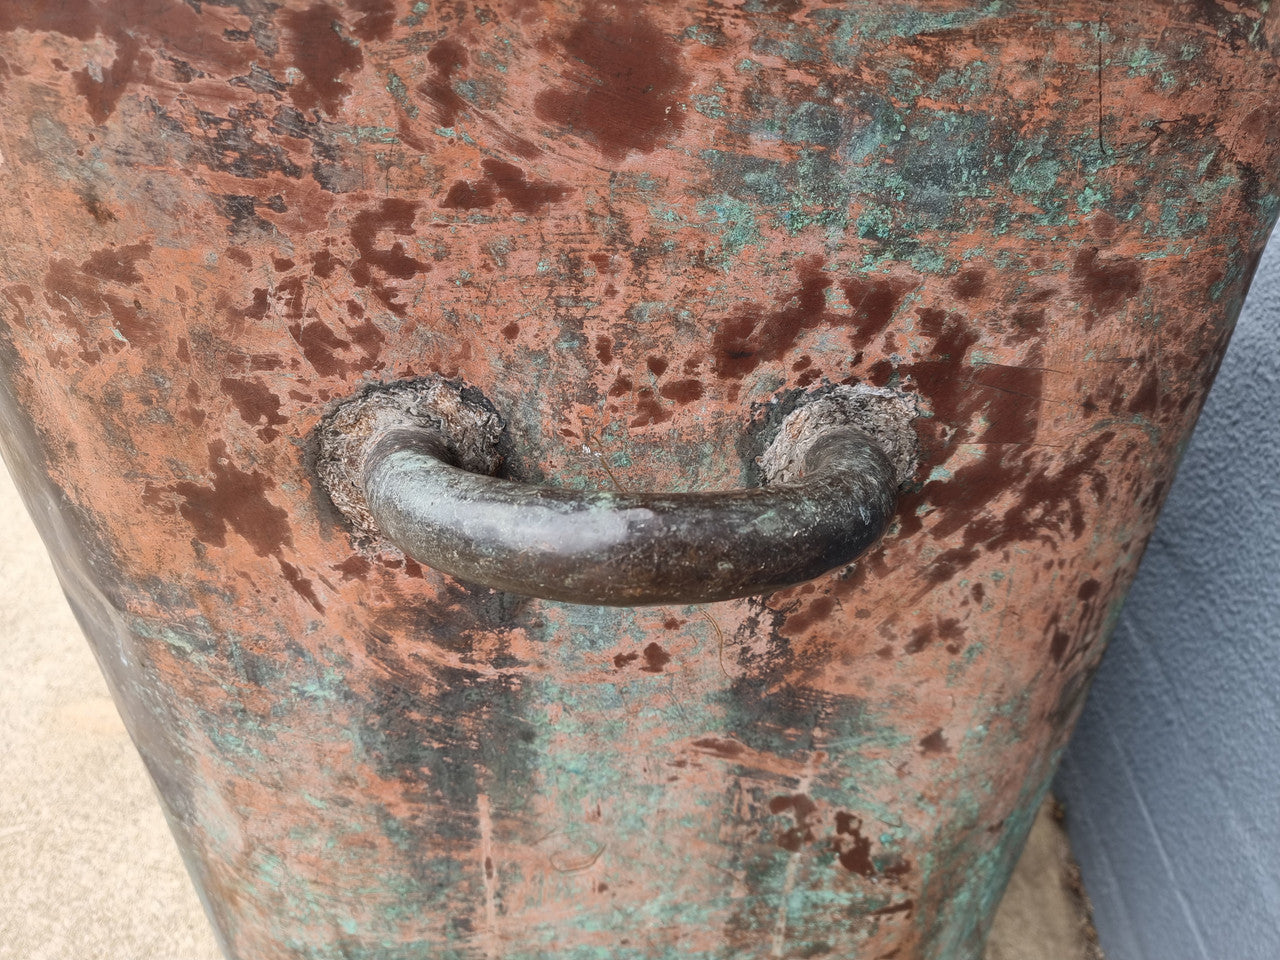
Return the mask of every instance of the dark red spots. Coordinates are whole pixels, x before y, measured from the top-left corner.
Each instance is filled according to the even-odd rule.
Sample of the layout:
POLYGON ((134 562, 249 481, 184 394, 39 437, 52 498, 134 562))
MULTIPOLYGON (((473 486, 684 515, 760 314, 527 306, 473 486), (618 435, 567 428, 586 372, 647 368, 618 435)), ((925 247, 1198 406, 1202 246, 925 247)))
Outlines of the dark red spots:
POLYGON ((185 392, 190 405, 180 412, 180 416, 198 427, 206 420, 206 413, 199 406, 201 398, 199 389, 195 383, 189 383, 185 392))
POLYGON ((298 568, 277 556, 277 561, 282 572, 290 586, 296 592, 322 615, 326 611, 315 593, 310 580, 302 575, 298 568))
POLYGON ((650 372, 656 377, 661 377, 668 367, 668 363, 665 359, 655 356, 650 356, 646 361, 646 365, 650 372))
POLYGON ((350 341, 340 338, 325 324, 319 320, 313 320, 304 325, 300 324, 290 324, 289 331, 293 338, 303 350, 303 355, 318 373, 323 376, 342 376, 352 367, 349 362, 337 355, 352 346, 350 341))
POLYGON ((514 321, 504 326, 501 330, 502 334, 507 341, 514 341, 518 339, 520 331, 520 327, 518 323, 514 321))
POLYGON ((131 35, 121 32, 116 38, 116 49, 115 58, 111 65, 100 67, 96 76, 88 69, 76 71, 73 75, 77 92, 84 96, 89 114, 95 123, 102 124, 111 116, 123 95, 131 84, 145 81, 149 77, 151 61, 150 55, 144 52, 139 41, 131 35))
POLYGON ((928 756, 949 753, 950 748, 942 730, 938 729, 921 739, 919 743, 922 754, 928 756))
POLYGON ((93 364, 104 354, 119 351, 130 343, 143 345, 158 342, 162 330, 155 321, 141 312, 141 304, 129 294, 122 296, 109 290, 104 284, 132 285, 142 280, 135 267, 137 261, 149 255, 151 248, 147 243, 120 248, 109 248, 95 252, 77 268, 69 261, 58 259, 52 261, 45 277, 45 300, 64 324, 74 332, 81 345, 80 360, 93 364))
POLYGON ((1119 226, 1119 221, 1112 215, 1104 211, 1095 211, 1089 219, 1089 228, 1096 236, 1103 240, 1109 240, 1113 238, 1119 226))
MULTIPOLYGON (((346 331, 353 344, 364 353, 367 362, 354 364, 357 369, 366 369, 376 365, 372 362, 377 359, 385 342, 385 336, 371 319, 366 319, 359 323, 347 326, 346 331)), ((357 310, 349 311, 353 317, 363 316, 363 311, 356 305, 357 310)), ((349 301, 348 306, 353 306, 349 301)))
POLYGON ((951 288, 954 294, 961 300, 971 300, 981 295, 986 286, 986 279, 984 271, 974 268, 959 272, 951 283, 951 288))
POLYGON ((158 342, 161 338, 160 326, 152 319, 143 315, 140 310, 141 304, 136 299, 130 304, 121 302, 112 297, 106 297, 115 323, 115 327, 128 342, 136 344, 150 344, 158 342))
POLYGON ((566 186, 541 180, 529 181, 522 169, 514 165, 492 159, 484 159, 481 164, 484 176, 478 181, 459 180, 453 184, 439 206, 450 209, 474 209, 494 206, 499 198, 506 199, 517 212, 531 214, 562 199, 569 192, 566 186))
POLYGON ((911 290, 913 285, 907 281, 853 277, 842 282, 841 286, 853 311, 850 336, 854 350, 865 349, 875 337, 884 331, 892 319, 906 294, 911 290))
POLYGON ((914 910, 914 900, 909 899, 899 903, 886 906, 872 911, 867 915, 879 917, 901 913, 908 914, 914 910))
POLYGON ((911 639, 904 648, 905 653, 913 655, 919 653, 931 644, 934 638, 934 624, 925 623, 913 629, 911 639))
POLYGON ((350 91, 350 86, 340 78, 360 68, 363 62, 363 55, 359 46, 339 31, 342 20, 339 10, 331 4, 320 3, 303 10, 288 10, 280 17, 289 38, 293 64, 302 75, 302 79, 290 87, 290 96, 298 109, 307 110, 320 106, 331 115, 337 113, 342 100, 350 91))
POLYGON ((962 648, 965 632, 958 618, 944 618, 938 617, 938 630, 939 638, 945 642, 945 649, 952 654, 958 654, 962 648))
POLYGON ((407 280, 420 273, 430 270, 430 265, 411 257, 400 240, 395 240, 390 247, 377 246, 380 235, 385 232, 398 236, 414 236, 413 225, 418 205, 414 202, 397 198, 384 199, 378 209, 365 211, 354 216, 350 229, 352 242, 360 257, 351 267, 351 276, 358 286, 369 287, 381 303, 390 311, 400 316, 405 316, 406 307, 396 299, 398 291, 384 283, 382 278, 407 280))
POLYGON ((1141 267, 1136 261, 1122 258, 1100 260, 1098 248, 1094 247, 1081 252, 1075 260, 1072 273, 1073 285, 1079 293, 1085 296, 1095 312, 1100 315, 1107 315, 1116 312, 1129 299, 1135 296, 1141 288, 1141 267))
POLYGON ((1104 451, 1116 437, 1115 432, 1108 431, 1099 435, 1081 450, 1078 458, 1062 468, 1058 474, 1052 476, 1045 470, 1038 470, 1026 485, 1023 495, 1016 509, 1028 512, 1039 506, 1036 514, 1040 519, 1032 525, 1020 524, 1011 516, 1007 516, 1011 527, 1024 540, 1031 539, 1034 529, 1068 529, 1074 539, 1079 539, 1085 532, 1084 513, 1081 498, 1086 489, 1099 502, 1106 496, 1108 485, 1107 474, 1098 467, 1104 451))
POLYGON ((799 636, 818 624, 826 621, 835 608, 835 599, 826 595, 815 598, 806 605, 796 612, 787 615, 782 631, 785 636, 799 636))
POLYGON ((1047 314, 1046 308, 1030 307, 1024 307, 1014 311, 1011 317, 1011 329, 1009 338, 1012 343, 1019 344, 1039 337, 1043 330, 1047 314))
POLYGON ((281 547, 292 542, 286 511, 272 504, 266 497, 266 491, 274 486, 270 479, 257 471, 247 472, 239 470, 228 458, 227 444, 223 440, 209 443, 209 468, 213 476, 212 483, 207 486, 188 481, 179 482, 171 489, 184 500, 178 511, 192 526, 198 539, 208 546, 225 547, 228 526, 251 545, 257 555, 264 556, 278 553, 281 547))
POLYGON ((290 319, 300 319, 303 315, 306 299, 306 294, 302 277, 288 277, 280 280, 275 289, 275 295, 277 302, 281 305, 283 314, 290 319))
POLYGON ((840 811, 835 814, 836 834, 831 843, 831 849, 835 852, 842 867, 851 873, 868 878, 874 876, 876 872, 874 863, 871 856, 871 841, 861 833, 862 821, 848 812, 840 811))
POLYGON ((733 759, 742 755, 746 748, 737 741, 712 737, 698 739, 693 742, 693 746, 709 752, 726 759, 733 759))
POLYGON ((1055 663, 1061 663, 1070 644, 1071 638, 1069 633, 1061 629, 1055 630, 1050 645, 1050 655, 1055 663))
MULTIPOLYGON (((1044 394, 1044 373, 1033 354, 1025 366, 968 362, 969 350, 979 341, 978 330, 958 315, 924 307, 918 311, 920 333, 934 340, 933 348, 920 359, 899 368, 919 384, 926 384, 937 420, 955 427, 952 444, 966 444, 981 455, 948 478, 927 484, 921 499, 939 508, 930 533, 941 540, 963 530, 963 542, 937 555, 926 576, 930 584, 944 583, 983 554, 1007 544, 1061 535, 1064 530, 1077 537, 1083 533, 1085 483, 1096 493, 1106 485, 1105 476, 1096 467, 1097 457, 1114 436, 1108 433, 1093 437, 1069 458, 1046 456, 1035 444, 1044 394), (997 514, 983 515, 992 503, 1008 497, 1014 502, 997 514)), ((911 497, 904 504, 904 530, 913 529, 911 497)))
POLYGON ((598 360, 603 365, 608 365, 612 363, 613 359, 612 349, 613 343, 612 338, 601 335, 596 338, 595 343, 595 349, 598 360))
POLYGON ((762 362, 783 360, 803 331, 816 328, 826 319, 826 292, 833 280, 821 273, 821 260, 811 257, 801 262, 799 270, 801 276, 799 286, 780 296, 778 309, 767 313, 756 304, 740 309, 736 314, 721 322, 713 337, 714 367, 719 377, 741 379, 752 373, 762 362))
POLYGON ((808 833, 797 827, 792 827, 780 833, 773 841, 783 849, 794 852, 804 845, 805 840, 813 840, 813 833, 808 833))
POLYGON ((676 630, 686 622, 674 617, 669 617, 663 620, 663 628, 667 630, 676 630))
POLYGON ((497 201, 496 193, 491 185, 483 181, 478 184, 472 181, 460 180, 452 184, 444 199, 440 203, 441 207, 447 209, 458 209, 469 210, 494 206, 497 201))
POLYGON ((965 631, 957 618, 946 618, 938 617, 935 624, 923 624, 913 629, 911 639, 904 648, 905 652, 912 655, 919 653, 929 646, 936 638, 944 641, 946 650, 953 654, 960 652, 965 631))
POLYGON ((419 92, 430 100, 434 106, 437 119, 442 127, 453 127, 457 114, 465 108, 465 102, 453 89, 452 80, 455 70, 467 62, 467 53, 460 43, 450 39, 445 39, 436 43, 427 54, 427 60, 435 69, 435 76, 419 86, 419 92))
POLYGON ((372 567, 371 563, 363 557, 357 554, 350 557, 334 567, 340 574, 343 581, 355 580, 364 581, 372 567))
POLYGON ((20 28, 32 31, 57 32, 74 39, 91 40, 99 30, 96 6, 89 0, 65 0, 60 3, 6 4, 0 5, 0 32, 10 32, 20 28))
POLYGON ((83 272, 98 279, 129 285, 141 282, 142 278, 136 267, 138 261, 149 258, 153 248, 146 242, 126 246, 99 250, 93 253, 81 267, 83 272))
POLYGON ((525 172, 517 166, 492 159, 484 159, 481 165, 486 177, 493 185, 499 196, 508 201, 518 211, 531 214, 540 208, 559 201, 568 193, 568 188, 562 185, 540 180, 533 181, 527 180, 525 172))
POLYGON ((633 652, 615 655, 613 661, 616 668, 620 669, 642 658, 644 663, 639 667, 642 672, 653 673, 662 673, 666 664, 671 663, 672 657, 658 644, 654 642, 647 645, 640 654, 633 652))
POLYGON ((645 665, 640 668, 643 672, 656 673, 662 673, 665 665, 671 662, 672 658, 661 646, 654 642, 646 646, 643 651, 645 665))
POLYGON ((809 797, 803 794, 774 797, 769 804, 771 814, 778 815, 790 810, 793 814, 796 825, 780 834, 776 839, 777 845, 791 852, 798 851, 804 843, 811 842, 816 838, 811 823, 811 818, 818 808, 809 797))
POLYGON ((343 265, 341 261, 334 257, 329 250, 322 250, 311 254, 311 271, 313 276, 320 279, 326 279, 333 275, 336 268, 343 265))
POLYGON ((280 434, 274 427, 288 422, 286 418, 280 415, 281 400, 259 381, 251 381, 223 378, 220 384, 222 390, 233 402, 244 422, 251 425, 265 424, 258 432, 264 441, 270 441, 280 434))
POLYGON ((231 308, 227 311, 233 327, 243 323, 248 320, 261 320, 266 317, 269 307, 269 300, 268 291, 264 288, 254 288, 252 301, 247 306, 240 308, 231 308))
POLYGON ((570 34, 560 39, 564 54, 561 86, 540 92, 534 101, 537 115, 546 122, 562 125, 592 140, 606 160, 622 160, 631 150, 648 153, 679 134, 684 120, 680 99, 690 79, 679 67, 680 47, 645 18, 642 6, 590 4, 582 10, 570 34))
POLYGON ((665 384, 660 388, 660 395, 681 405, 692 403, 702 398, 704 391, 703 385, 699 380, 691 379, 672 381, 665 384))
POLYGON ((232 261, 247 269, 253 268, 253 260, 247 252, 239 248, 234 247, 230 247, 225 250, 225 256, 232 261))
POLYGON ((353 243, 362 258, 352 267, 352 276, 362 285, 368 282, 370 269, 375 267, 393 278, 408 279, 427 267, 423 264, 406 256, 402 244, 397 240, 389 250, 374 247, 375 240, 385 230, 399 236, 412 236, 417 207, 415 202, 397 198, 386 198, 377 211, 366 211, 354 216, 350 232, 353 243))
POLYGON ((347 6, 362 14, 352 25, 351 30, 352 34, 362 40, 375 40, 384 39, 390 35, 395 23, 395 0, 347 0, 347 6))
POLYGON ((979 333, 973 325, 966 325, 961 315, 936 308, 920 307, 916 312, 919 319, 919 329, 922 334, 934 340, 934 345, 928 356, 931 362, 949 364, 953 367, 959 367, 964 361, 969 349, 980 341, 979 333))
POLYGON ((1160 392, 1160 380, 1157 368, 1153 365, 1147 372, 1138 390, 1130 399, 1127 410, 1134 415, 1149 416, 1157 412, 1159 406, 1160 392))
POLYGON ((153 64, 161 58, 147 48, 161 49, 169 62, 192 61, 206 64, 228 77, 248 70, 249 56, 243 45, 233 42, 188 4, 150 0, 113 0, 109 5, 88 0, 62 0, 58 2, 0 3, 0 33, 22 28, 35 32, 56 32, 83 42, 100 35, 111 42, 115 56, 109 64, 97 63, 72 75, 77 92, 84 97, 91 119, 100 124, 109 118, 130 85, 149 80, 153 64))
MULTIPOLYGON (((637 415, 631 420, 631 426, 638 427, 659 424, 672 418, 672 414, 657 399, 652 388, 644 387, 636 393, 636 401, 637 415)), ((619 381, 623 380, 620 376, 619 381)))
POLYGON ((769 803, 769 811, 776 815, 792 809, 799 819, 806 819, 816 811, 817 807, 807 795, 801 794, 774 797, 769 803))
POLYGON ((1085 601, 1091 600, 1099 594, 1101 585, 1097 579, 1088 579, 1082 583, 1077 592, 1078 598, 1085 601))

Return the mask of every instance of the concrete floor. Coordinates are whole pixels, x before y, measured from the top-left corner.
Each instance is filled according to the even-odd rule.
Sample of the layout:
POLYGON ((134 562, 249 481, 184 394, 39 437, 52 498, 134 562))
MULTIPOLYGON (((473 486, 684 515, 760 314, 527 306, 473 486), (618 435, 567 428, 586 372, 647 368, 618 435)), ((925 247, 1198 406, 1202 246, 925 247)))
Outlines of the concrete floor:
MULTIPOLYGON (((91 654, 64 601, 43 548, 5 472, 0 468, 0 688, 8 692, 0 704, 0 913, 0 960, 220 960, 220 956, 142 767, 123 728, 91 654)), ((996 921, 986 960, 1099 960, 1063 831, 1045 806, 996 921)))

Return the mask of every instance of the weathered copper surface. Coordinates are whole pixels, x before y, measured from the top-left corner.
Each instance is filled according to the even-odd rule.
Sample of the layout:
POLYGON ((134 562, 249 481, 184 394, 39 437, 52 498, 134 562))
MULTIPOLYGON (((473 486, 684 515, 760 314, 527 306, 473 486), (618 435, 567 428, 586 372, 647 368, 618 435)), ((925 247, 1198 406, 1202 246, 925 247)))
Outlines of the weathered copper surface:
POLYGON ((1 283, 5 446, 232 958, 295 958, 972 958, 1065 738, 1230 331, 1277 208, 1277 7, 1210 0, 646 3, 189 0, 40 0, 0 4, 1 283), (897 527, 859 565, 798 589, 708 607, 617 611, 526 600, 450 581, 392 553, 361 554, 318 489, 307 439, 332 402, 371 382, 434 373, 474 384, 510 419, 507 472, 518 479, 600 487, 607 467, 628 490, 745 486, 755 452, 737 446, 747 408, 766 431, 803 389, 854 380, 918 393, 927 473, 904 498, 897 527))

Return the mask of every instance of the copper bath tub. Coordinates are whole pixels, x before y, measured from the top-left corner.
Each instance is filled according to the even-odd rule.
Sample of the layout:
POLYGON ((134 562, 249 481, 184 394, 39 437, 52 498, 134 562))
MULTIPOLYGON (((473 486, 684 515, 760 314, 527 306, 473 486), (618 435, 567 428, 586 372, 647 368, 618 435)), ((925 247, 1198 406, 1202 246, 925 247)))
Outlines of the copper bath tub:
POLYGON ((1084 695, 1277 213, 1278 17, 1261 3, 716 0, 642 4, 367 0, 38 0, 0 5, 1 342, 3 448, 147 766, 227 956, 239 960, 795 958, 973 959, 1084 695), (443 573, 350 524, 322 481, 319 433, 347 399, 406 384, 441 383, 494 418, 493 470, 505 481, 628 496, 755 488, 761 455, 794 409, 853 388, 913 403, 920 464, 901 478, 889 530, 861 559, 801 584, 702 605, 645 593, 643 606, 541 600, 443 573))

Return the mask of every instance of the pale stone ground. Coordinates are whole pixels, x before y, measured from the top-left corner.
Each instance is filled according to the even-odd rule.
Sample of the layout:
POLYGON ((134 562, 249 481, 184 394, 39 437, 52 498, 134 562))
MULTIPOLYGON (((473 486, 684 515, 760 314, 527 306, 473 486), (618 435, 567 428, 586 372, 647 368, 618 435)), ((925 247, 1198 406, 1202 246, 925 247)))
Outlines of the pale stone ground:
MULTIPOLYGON (((63 599, 43 547, 20 504, 7 473, 0 466, 0 690, 0 858, 0 960, 221 960, 144 772, 119 719, 92 656, 63 599)), ((998 918, 987 960, 1096 960, 1062 832, 1047 808, 1042 813, 998 918)))

